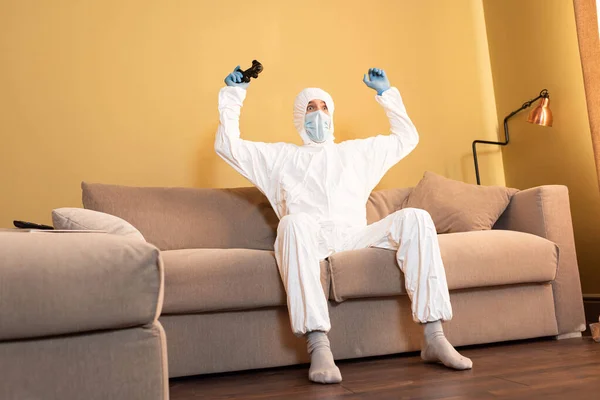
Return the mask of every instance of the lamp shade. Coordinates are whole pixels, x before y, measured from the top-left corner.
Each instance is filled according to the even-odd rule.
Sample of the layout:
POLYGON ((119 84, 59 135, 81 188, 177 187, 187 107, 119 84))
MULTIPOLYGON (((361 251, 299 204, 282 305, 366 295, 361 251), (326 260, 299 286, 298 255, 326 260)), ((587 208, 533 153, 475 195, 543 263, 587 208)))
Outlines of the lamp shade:
POLYGON ((553 118, 552 113, 549 107, 549 97, 543 97, 538 105, 531 111, 527 120, 528 122, 542 126, 551 127, 553 122, 553 118))

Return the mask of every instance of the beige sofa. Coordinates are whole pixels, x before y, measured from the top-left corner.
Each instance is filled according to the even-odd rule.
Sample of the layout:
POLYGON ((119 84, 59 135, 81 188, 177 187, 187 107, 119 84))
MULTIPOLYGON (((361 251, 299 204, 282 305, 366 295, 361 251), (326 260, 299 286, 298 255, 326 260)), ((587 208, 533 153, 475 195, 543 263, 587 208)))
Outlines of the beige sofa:
POLYGON ((157 319, 162 304, 163 272, 159 250, 145 242, 112 235, 96 233, 30 233, 22 231, 1 231, 0 236, 0 400, 65 400, 69 399, 168 400, 168 379, 165 334, 157 319))
MULTIPOLYGON (((140 188, 83 183, 84 207, 122 217, 139 229, 147 240, 161 249, 165 265, 165 301, 160 321, 166 329, 171 377, 304 363, 308 360, 304 340, 295 337, 290 331, 285 296, 272 250, 278 221, 265 197, 256 189, 140 188)), ((439 240, 447 274, 455 318, 444 327, 451 342, 459 346, 547 336, 563 337, 580 334, 584 329, 583 306, 572 230, 567 187, 545 186, 518 192, 492 230, 440 235, 439 240)), ((333 353, 338 360, 419 350, 421 329, 411 321, 410 305, 392 250, 365 249, 336 254, 322 264, 322 283, 329 302, 333 329, 330 333, 333 353)), ((368 219, 370 224, 399 209, 411 189, 393 189, 373 192, 368 203, 368 219)))

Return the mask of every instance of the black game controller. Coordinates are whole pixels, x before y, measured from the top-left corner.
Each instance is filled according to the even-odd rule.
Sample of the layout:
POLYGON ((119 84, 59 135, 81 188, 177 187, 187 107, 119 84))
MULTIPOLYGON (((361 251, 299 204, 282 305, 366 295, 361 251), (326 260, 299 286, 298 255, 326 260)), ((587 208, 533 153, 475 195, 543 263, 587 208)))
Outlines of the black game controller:
POLYGON ((248 69, 244 71, 239 70, 242 72, 242 82, 246 83, 250 82, 251 77, 252 78, 258 78, 258 74, 262 72, 263 71, 263 67, 261 63, 256 60, 252 60, 252 66, 248 69))

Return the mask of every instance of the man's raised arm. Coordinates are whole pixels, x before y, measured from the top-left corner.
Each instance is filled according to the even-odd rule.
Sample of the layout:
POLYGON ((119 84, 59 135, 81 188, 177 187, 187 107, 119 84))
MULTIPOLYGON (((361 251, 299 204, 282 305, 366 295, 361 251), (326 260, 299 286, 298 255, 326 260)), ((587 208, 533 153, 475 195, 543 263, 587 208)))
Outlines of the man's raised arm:
POLYGON ((377 92, 376 101, 383 106, 390 123, 390 134, 371 137, 364 139, 352 140, 344 143, 354 152, 358 152, 357 156, 364 160, 367 171, 367 183, 369 192, 374 188, 389 169, 414 150, 419 141, 419 135, 408 115, 400 94, 397 88, 391 86, 384 70, 372 68, 364 76, 363 83, 377 92))
POLYGON ((220 118, 215 141, 215 152, 236 170, 264 192, 268 187, 273 165, 280 152, 281 144, 274 144, 248 141, 241 139, 239 125, 240 113, 249 83, 242 82, 242 73, 238 67, 224 79, 227 86, 222 88, 219 93, 219 102, 218 106, 220 118))

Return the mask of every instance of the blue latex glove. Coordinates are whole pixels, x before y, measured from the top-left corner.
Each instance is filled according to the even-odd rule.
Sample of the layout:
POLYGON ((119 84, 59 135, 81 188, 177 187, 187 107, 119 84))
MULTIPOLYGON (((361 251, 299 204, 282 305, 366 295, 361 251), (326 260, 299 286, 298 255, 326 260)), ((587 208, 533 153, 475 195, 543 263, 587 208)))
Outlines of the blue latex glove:
POLYGON ((390 84, 384 70, 376 68, 371 68, 368 72, 368 77, 365 73, 363 81, 369 88, 376 90, 378 95, 380 95, 385 91, 390 88, 390 84))
POLYGON ((224 81, 225 82, 227 86, 231 86, 240 87, 244 89, 247 89, 250 83, 251 82, 242 82, 242 78, 243 76, 239 64, 234 70, 233 72, 228 75, 227 76, 224 81))

